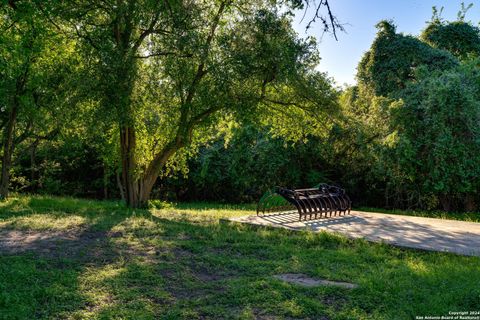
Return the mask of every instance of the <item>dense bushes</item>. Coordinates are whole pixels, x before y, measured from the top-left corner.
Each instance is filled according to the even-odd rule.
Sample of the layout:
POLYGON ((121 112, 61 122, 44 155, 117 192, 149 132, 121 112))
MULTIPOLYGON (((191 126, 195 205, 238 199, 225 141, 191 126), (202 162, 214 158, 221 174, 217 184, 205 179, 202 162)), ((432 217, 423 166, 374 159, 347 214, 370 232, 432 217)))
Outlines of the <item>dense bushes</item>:
POLYGON ((371 175, 384 182, 385 206, 433 209, 439 207, 445 210, 475 210, 478 197, 480 157, 480 99, 479 63, 471 46, 472 36, 476 34, 476 44, 480 41, 478 30, 466 22, 441 23, 435 19, 421 36, 435 42, 435 48, 414 38, 395 33, 395 28, 388 22, 379 23, 379 32, 376 40, 359 65, 358 87, 352 89, 355 95, 349 94, 350 99, 345 100, 346 108, 353 114, 355 109, 367 108, 368 112, 362 117, 355 117, 364 123, 363 129, 375 133, 370 152, 372 161, 368 169, 371 175), (457 42, 454 47, 451 32, 460 27, 471 32, 457 32, 454 37, 457 42), (442 49, 452 49, 454 54, 464 60, 459 60, 451 55, 447 60, 437 57, 448 57, 449 53, 442 49), (383 106, 379 108, 374 107, 378 101, 383 101, 383 106), (449 40, 444 46, 440 44, 441 39, 449 40), (394 53, 393 48, 398 49, 398 56, 394 53), (469 52, 469 59, 462 53, 469 52), (441 66, 442 61, 451 61, 441 66), (416 51, 412 48, 424 48, 416 51))
POLYGON ((182 200, 245 201, 256 201, 267 190, 277 185, 294 187, 311 186, 323 181, 331 181, 338 176, 329 163, 332 155, 332 148, 324 141, 318 138, 313 138, 307 141, 300 141, 296 143, 288 142, 279 137, 273 137, 267 127, 244 126, 234 130, 233 138, 229 141, 222 139, 215 141, 211 144, 202 148, 197 157, 190 161, 188 178, 167 179, 166 183, 163 187, 174 192, 175 196, 182 200))
POLYGON ((389 143, 385 145, 382 162, 392 192, 398 203, 400 197, 410 197, 410 206, 433 208, 440 204, 443 210, 462 209, 464 200, 467 211, 475 209, 474 200, 480 187, 480 81, 480 72, 470 64, 450 70, 430 73, 421 77, 417 83, 409 85, 403 93, 402 103, 391 109, 390 132, 386 139, 389 143))
POLYGON ((72 196, 101 198, 108 197, 119 197, 119 192, 115 182, 115 175, 112 175, 96 149, 85 141, 67 139, 59 141, 48 142, 38 145, 28 145, 19 151, 12 179, 12 189, 18 191, 72 196))

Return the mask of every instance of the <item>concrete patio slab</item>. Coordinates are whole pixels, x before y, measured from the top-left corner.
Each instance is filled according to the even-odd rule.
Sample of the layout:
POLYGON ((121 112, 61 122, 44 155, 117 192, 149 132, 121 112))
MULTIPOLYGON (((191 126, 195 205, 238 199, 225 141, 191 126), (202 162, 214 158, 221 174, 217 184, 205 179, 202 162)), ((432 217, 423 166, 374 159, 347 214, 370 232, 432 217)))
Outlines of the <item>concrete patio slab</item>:
POLYGON ((310 230, 314 232, 332 232, 341 234, 351 238, 363 238, 370 241, 381 242, 403 247, 435 251, 456 253, 461 255, 480 256, 480 223, 399 215, 366 212, 352 211, 350 215, 345 215, 306 221, 300 221, 297 212, 290 212, 260 216, 245 216, 227 219, 230 221, 262 226, 278 227, 293 230, 310 230))

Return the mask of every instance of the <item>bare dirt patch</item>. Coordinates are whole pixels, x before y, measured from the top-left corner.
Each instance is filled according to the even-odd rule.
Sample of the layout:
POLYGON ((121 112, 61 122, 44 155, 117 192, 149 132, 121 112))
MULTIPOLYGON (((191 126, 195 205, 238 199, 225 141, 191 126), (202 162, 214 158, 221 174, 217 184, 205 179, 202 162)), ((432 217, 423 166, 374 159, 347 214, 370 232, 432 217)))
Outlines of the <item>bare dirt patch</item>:
POLYGON ((312 278, 304 274, 280 274, 273 277, 286 282, 308 287, 327 286, 331 286, 340 287, 348 289, 353 289, 358 287, 358 285, 353 283, 343 282, 332 281, 323 279, 318 279, 312 278))
POLYGON ((199 281, 208 283, 209 282, 213 282, 225 280, 231 278, 231 276, 226 275, 212 272, 204 268, 201 268, 197 270, 194 270, 194 275, 199 281))
POLYGON ((107 237, 106 232, 74 229, 66 231, 34 231, 12 230, 0 230, 0 254, 17 254, 32 251, 42 256, 55 257, 67 257, 77 255, 86 249, 94 247, 98 244, 103 242, 107 237))
MULTIPOLYGON (((252 312, 255 320, 274 320, 279 319, 279 316, 271 314, 269 314, 262 310, 258 308, 253 308, 252 312)), ((329 320, 331 319, 326 316, 320 316, 316 315, 318 316, 314 319, 321 320, 329 320)), ((281 317, 281 319, 288 320, 298 319, 300 318, 295 318, 286 316, 288 317, 281 317)), ((241 312, 238 310, 237 314, 241 312)))

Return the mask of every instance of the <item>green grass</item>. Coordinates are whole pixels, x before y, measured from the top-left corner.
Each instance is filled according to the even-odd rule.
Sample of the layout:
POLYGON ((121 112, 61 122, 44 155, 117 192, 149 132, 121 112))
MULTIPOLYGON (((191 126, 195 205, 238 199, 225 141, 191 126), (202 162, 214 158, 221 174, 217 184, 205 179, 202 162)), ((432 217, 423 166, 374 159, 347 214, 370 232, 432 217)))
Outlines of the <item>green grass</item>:
POLYGON ((157 202, 151 210, 127 210, 120 203, 37 196, 20 196, 0 204, 0 237, 14 233, 28 240, 21 249, 14 250, 4 243, 0 249, 0 319, 411 319, 418 315, 446 315, 450 311, 478 310, 480 305, 480 258, 404 249, 322 233, 294 232, 278 229, 258 228, 218 222, 220 218, 254 213, 254 206, 233 206, 202 203, 172 205, 157 202), (350 290, 330 287, 305 288, 281 282, 271 276, 281 273, 303 273, 315 277, 357 283, 359 288, 350 290))
POLYGON ((377 208, 367 207, 359 207, 354 210, 363 211, 383 213, 403 215, 433 218, 455 220, 459 220, 473 222, 480 222, 480 212, 456 212, 434 211, 410 210, 388 209, 377 208))

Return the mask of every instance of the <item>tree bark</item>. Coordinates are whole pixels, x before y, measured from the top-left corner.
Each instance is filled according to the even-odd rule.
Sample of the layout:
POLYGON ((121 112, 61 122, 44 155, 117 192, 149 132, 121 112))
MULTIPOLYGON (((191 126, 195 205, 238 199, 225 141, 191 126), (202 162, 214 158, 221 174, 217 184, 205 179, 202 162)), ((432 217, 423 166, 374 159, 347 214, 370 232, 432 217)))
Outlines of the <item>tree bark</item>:
POLYGON ((472 212, 476 211, 477 207, 475 199, 475 195, 471 193, 469 193, 465 195, 464 205, 467 212, 472 212))
POLYGON ((103 175, 103 197, 105 200, 108 199, 108 185, 109 177, 107 168, 105 164, 105 162, 102 163, 103 175))
POLYGON ((30 192, 34 192, 37 191, 37 174, 36 155, 37 149, 40 142, 38 138, 31 144, 30 149, 30 189, 29 187, 30 192))
POLYGON ((146 206, 150 197, 153 187, 159 175, 161 169, 165 166, 167 162, 173 155, 178 149, 182 147, 182 139, 177 139, 168 144, 161 152, 157 154, 144 173, 140 182, 140 189, 139 200, 142 206, 146 206))
POLYGON ((122 201, 126 201, 124 189, 121 181, 120 174, 118 171, 116 174, 117 187, 118 186, 120 193, 121 199, 122 201))
POLYGON ((1 173, 0 184, 0 199, 6 199, 8 196, 9 190, 9 181, 10 177, 9 173, 11 166, 12 154, 14 150, 14 129, 17 118, 18 109, 18 105, 17 101, 15 101, 9 115, 9 118, 4 132, 3 147, 3 152, 1 173))
POLYGON ((134 208, 137 208, 141 206, 139 195, 140 180, 136 176, 136 163, 135 156, 136 138, 135 129, 131 126, 124 126, 120 128, 120 142, 121 152, 122 174, 122 182, 125 193, 125 198, 127 206, 134 208))
POLYGON ((450 197, 446 194, 443 194, 439 196, 439 200, 443 210, 447 212, 450 212, 452 208, 452 202, 450 197))

